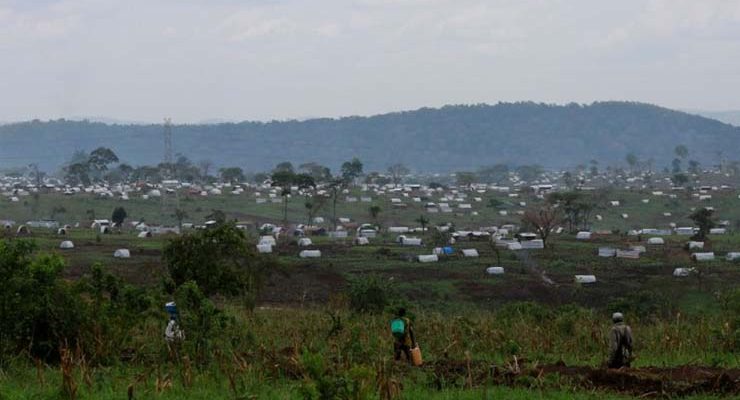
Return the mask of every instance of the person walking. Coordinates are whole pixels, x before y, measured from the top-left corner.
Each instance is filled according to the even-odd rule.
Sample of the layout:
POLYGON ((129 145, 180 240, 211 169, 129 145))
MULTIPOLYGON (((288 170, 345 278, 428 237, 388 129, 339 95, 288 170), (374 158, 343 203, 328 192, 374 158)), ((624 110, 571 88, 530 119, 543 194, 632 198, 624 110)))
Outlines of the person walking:
POLYGON ((612 316, 613 324, 609 336, 610 351, 608 364, 608 368, 618 369, 624 367, 630 368, 633 349, 633 338, 631 328, 624 323, 624 318, 623 314, 619 312, 615 312, 612 316))
POLYGON ((395 338, 394 347, 394 359, 399 362, 402 352, 405 356, 408 363, 412 363, 411 349, 416 348, 416 342, 413 328, 410 321, 406 316, 406 312, 405 308, 399 308, 394 318, 391 322, 391 332, 395 338))

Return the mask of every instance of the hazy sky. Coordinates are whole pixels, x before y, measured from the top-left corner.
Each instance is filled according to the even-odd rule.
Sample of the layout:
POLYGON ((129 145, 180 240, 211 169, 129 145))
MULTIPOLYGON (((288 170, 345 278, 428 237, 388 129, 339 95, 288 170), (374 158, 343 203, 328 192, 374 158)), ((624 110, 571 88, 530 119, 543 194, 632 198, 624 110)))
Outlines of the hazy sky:
POLYGON ((740 0, 245 0, 0 0, 0 121, 81 116, 102 116, 135 121, 158 121, 169 115, 177 122, 192 122, 216 118, 240 120, 369 114, 447 104, 529 100, 561 103, 600 100, 637 100, 678 108, 709 109, 740 109, 740 0))

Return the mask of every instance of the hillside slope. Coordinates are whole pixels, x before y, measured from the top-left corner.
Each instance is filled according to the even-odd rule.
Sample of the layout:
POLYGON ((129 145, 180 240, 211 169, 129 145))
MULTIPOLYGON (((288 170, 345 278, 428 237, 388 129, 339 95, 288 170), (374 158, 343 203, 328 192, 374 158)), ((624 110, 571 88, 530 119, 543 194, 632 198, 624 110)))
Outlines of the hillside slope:
MULTIPOLYGON (((549 105, 533 103, 500 103, 496 105, 449 106, 438 109, 424 109, 366 117, 349 117, 338 119, 315 119, 303 121, 249 122, 209 125, 180 125, 173 128, 175 152, 184 154, 194 160, 209 159, 219 166, 240 166, 250 171, 267 170, 284 159, 297 163, 315 161, 335 168, 343 161, 355 156, 363 160, 367 169, 381 170, 392 163, 401 162, 419 171, 441 172, 474 168, 497 163, 526 164, 538 163, 547 167, 569 167, 595 159, 603 165, 623 164, 626 153, 633 152, 642 159, 653 158, 657 165, 667 165, 673 157, 673 147, 684 143, 690 150, 690 158, 708 164, 716 160, 718 150, 731 160, 735 156, 728 149, 740 149, 740 128, 702 117, 646 104, 623 102, 599 102, 588 105, 549 105)), ((61 120, 48 122, 33 121, 0 126, 0 168, 38 162, 45 170, 54 170, 64 163, 76 149, 90 150, 98 146, 107 146, 115 150, 122 160, 134 165, 157 163, 162 157, 162 125, 121 125, 61 120)))

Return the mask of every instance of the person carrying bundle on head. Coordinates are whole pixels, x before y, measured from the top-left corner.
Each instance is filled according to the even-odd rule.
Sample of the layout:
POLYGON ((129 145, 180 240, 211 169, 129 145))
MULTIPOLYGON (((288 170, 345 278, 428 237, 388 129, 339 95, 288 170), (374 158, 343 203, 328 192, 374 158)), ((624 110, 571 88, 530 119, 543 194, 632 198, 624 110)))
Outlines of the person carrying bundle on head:
POLYGON ((165 308, 168 313, 170 318, 168 323, 165 329, 164 336, 167 343, 172 343, 182 341, 184 338, 184 332, 180 328, 178 322, 178 314, 176 306, 174 302, 170 302, 165 305, 165 308))

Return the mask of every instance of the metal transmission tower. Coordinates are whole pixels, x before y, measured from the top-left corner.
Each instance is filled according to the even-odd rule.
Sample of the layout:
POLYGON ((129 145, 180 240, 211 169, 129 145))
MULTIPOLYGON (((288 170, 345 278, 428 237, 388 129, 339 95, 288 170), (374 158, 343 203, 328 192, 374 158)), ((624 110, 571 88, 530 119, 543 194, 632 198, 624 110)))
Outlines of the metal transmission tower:
POLYGON ((179 182, 174 178, 173 163, 172 122, 170 118, 165 118, 163 127, 164 147, 164 151, 163 162, 161 168, 161 217, 165 220, 174 216, 175 212, 179 207, 179 201, 178 190, 179 182))
MULTIPOLYGON (((165 167, 171 174, 171 166, 173 162, 172 132, 171 118, 164 118, 164 129, 163 133, 164 137, 164 153, 163 162, 166 167, 165 167)), ((172 177, 169 175, 164 178, 169 179, 172 177)))

